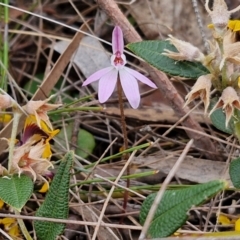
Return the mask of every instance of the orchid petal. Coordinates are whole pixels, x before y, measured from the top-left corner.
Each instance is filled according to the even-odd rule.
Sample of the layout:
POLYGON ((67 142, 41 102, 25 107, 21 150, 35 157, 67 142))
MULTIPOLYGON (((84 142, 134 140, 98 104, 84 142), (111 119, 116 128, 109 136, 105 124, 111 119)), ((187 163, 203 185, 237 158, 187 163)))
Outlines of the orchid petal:
POLYGON ((132 108, 137 109, 140 103, 140 96, 138 84, 136 78, 127 71, 126 70, 124 67, 123 69, 119 70, 120 79, 122 87, 126 97, 128 100, 132 108))
POLYGON ((112 68, 112 71, 109 72, 102 77, 99 82, 99 87, 98 92, 99 102, 102 103, 106 102, 109 98, 113 92, 117 82, 118 72, 115 68, 112 68))
POLYGON ((116 26, 113 31, 112 36, 112 46, 113 54, 116 54, 118 52, 123 53, 124 46, 123 33, 120 27, 118 26, 116 26))
POLYGON ((102 69, 94 73, 87 78, 84 82, 82 86, 85 86, 93 82, 98 80, 103 77, 103 76, 109 72, 114 68, 112 67, 109 67, 102 69))
POLYGON ((147 85, 153 88, 157 88, 157 86, 150 80, 142 74, 138 72, 127 67, 124 67, 126 71, 132 75, 138 80, 147 85))

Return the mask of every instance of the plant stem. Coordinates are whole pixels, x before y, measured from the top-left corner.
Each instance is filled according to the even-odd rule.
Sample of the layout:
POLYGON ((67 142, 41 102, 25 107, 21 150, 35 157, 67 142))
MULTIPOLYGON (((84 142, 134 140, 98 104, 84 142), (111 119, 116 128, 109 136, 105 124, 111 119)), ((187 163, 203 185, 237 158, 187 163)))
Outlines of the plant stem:
MULTIPOLYGON (((128 141, 126 125, 125 117, 124 113, 123 98, 123 92, 120 80, 118 77, 117 84, 118 96, 119 100, 119 104, 121 119, 121 123, 123 136, 124 144, 123 142, 124 150, 128 149, 128 141)), ((127 205, 128 197, 128 192, 127 189, 124 193, 124 196, 123 207, 125 213, 127 205)), ((130 179, 127 179, 127 182, 126 187, 129 188, 130 186, 130 179)), ((125 160, 129 158, 128 154, 124 154, 123 157, 125 160)), ((128 166, 127 169, 127 175, 130 175, 130 166, 128 166)), ((121 220, 122 223, 123 219, 123 217, 121 220)))
MULTIPOLYGON (((5 6, 1 8, 3 8, 4 22, 5 26, 4 29, 3 40, 2 38, 3 46, 1 55, 1 59, 4 66, 5 67, 1 69, 1 74, 2 78, 1 82, 0 87, 5 90, 7 89, 7 78, 8 60, 8 28, 9 14, 9 10, 7 6, 5 6)), ((8 4, 8 0, 6 0, 2 1, 6 4, 8 4)))
MULTIPOLYGON (((18 223, 24 236, 27 240, 33 240, 28 231, 24 223, 23 219, 19 218, 17 218, 18 223)), ((15 210, 15 214, 18 215, 20 215, 19 211, 15 210)))
POLYGON ((22 114, 18 109, 15 109, 14 113, 12 129, 10 141, 9 146, 9 151, 8 168, 9 173, 11 170, 12 162, 13 158, 13 154, 15 143, 15 141, 18 129, 18 125, 20 118, 22 114))
POLYGON ((65 113, 80 111, 101 111, 104 109, 101 107, 79 107, 65 108, 66 107, 53 111, 49 112, 49 115, 60 114, 58 113, 63 113, 67 112, 65 113))
POLYGON ((117 82, 117 87, 119 103, 120 113, 121 118, 121 122, 123 137, 123 144, 124 148, 123 150, 129 149, 128 148, 128 143, 127 132, 125 119, 123 103, 123 94, 122 87, 120 81, 120 79, 118 79, 117 82))

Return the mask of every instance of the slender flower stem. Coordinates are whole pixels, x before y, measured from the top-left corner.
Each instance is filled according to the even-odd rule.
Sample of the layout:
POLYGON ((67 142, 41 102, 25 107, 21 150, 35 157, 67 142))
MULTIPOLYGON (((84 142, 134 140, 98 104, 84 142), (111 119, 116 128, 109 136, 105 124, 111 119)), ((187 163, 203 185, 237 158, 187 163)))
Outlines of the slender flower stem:
MULTIPOLYGON (((118 77, 117 84, 117 88, 119 101, 119 105, 121 118, 122 131, 123 135, 124 144, 124 150, 128 149, 128 141, 126 125, 125 117, 124 112, 123 102, 123 98, 122 93, 123 93, 121 83, 119 78, 118 77)), ((124 193, 124 198, 123 205, 124 213, 125 211, 127 206, 128 196, 128 192, 127 189, 124 193)), ((127 179, 126 189, 130 187, 130 179, 127 179)), ((128 165, 127 170, 127 175, 130 175, 130 168, 128 165)), ((122 156, 126 159, 128 158, 128 154, 126 154, 122 156)), ((124 219, 121 219, 121 223, 123 220, 124 219)))
POLYGON ((124 146, 124 150, 128 149, 128 143, 127 132, 125 119, 123 103, 123 93, 121 83, 120 84, 120 79, 118 79, 117 82, 117 88, 119 101, 119 105, 121 118, 122 131, 123 135, 123 139, 124 143, 123 144, 124 146))
MULTIPOLYGON (((1 71, 1 76, 0 87, 5 90, 7 89, 7 77, 8 61, 8 31, 9 13, 9 8, 6 6, 1 6, 0 10, 1 20, 5 24, 4 28, 4 32, 0 40, 1 44, 1 46, 3 46, 0 51, 0 58, 4 66, 4 68, 1 68, 0 73, 1 71)), ((7 0, 4 0, 0 1, 6 3, 4 4, 9 4, 9 1, 7 0)))
POLYGON ((15 141, 18 129, 18 124, 20 120, 20 118, 22 114, 18 109, 15 109, 14 113, 12 129, 10 141, 9 146, 9 152, 8 167, 8 171, 10 172, 12 164, 13 157, 13 153, 15 144, 15 141))

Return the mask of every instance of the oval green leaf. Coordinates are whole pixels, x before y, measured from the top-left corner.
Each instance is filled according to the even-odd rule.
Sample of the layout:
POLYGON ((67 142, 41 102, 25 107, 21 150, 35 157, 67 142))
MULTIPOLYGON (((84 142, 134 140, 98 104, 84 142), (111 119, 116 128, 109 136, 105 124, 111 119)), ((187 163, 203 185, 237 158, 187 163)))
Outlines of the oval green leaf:
POLYGON ((236 188, 240 188, 240 158, 239 158, 232 160, 232 162, 230 163, 229 172, 230 178, 232 182, 234 187, 236 188))
POLYGON ((163 41, 156 40, 152 41, 145 41, 127 44, 127 48, 128 48, 137 55, 156 68, 164 72, 173 76, 178 76, 188 78, 196 79, 201 76, 210 73, 202 64, 198 62, 182 61, 177 61, 170 58, 166 56, 162 55, 165 49, 177 52, 176 48, 167 41, 163 41))
POLYGON ((22 208, 30 198, 33 191, 33 183, 30 177, 26 175, 22 174, 21 176, 16 175, 5 177, 1 177, 0 180, 0 199, 1 199, 7 204, 14 208, 20 212, 22 208))
MULTIPOLYGON (((222 109, 223 108, 218 108, 220 109, 216 109, 210 116, 210 120, 211 118, 212 123, 215 127, 221 131, 229 134, 233 134, 234 132, 234 124, 233 117, 229 122, 228 127, 226 127, 226 116, 222 109)), ((210 112, 211 110, 217 102, 217 99, 215 98, 213 98, 210 103, 209 110, 210 112)))
MULTIPOLYGON (((80 129, 78 133, 77 140, 77 146, 76 151, 75 151, 77 155, 83 158, 86 158, 94 150, 95 146, 95 140, 92 134, 87 131, 83 129, 80 129)), ((63 145, 66 145, 65 134, 65 133, 64 129, 61 129, 59 133, 56 138, 57 138, 59 142, 63 145)), ((73 130, 73 125, 71 122, 69 125, 65 126, 65 129, 67 134, 67 138, 70 143, 73 130)))
MULTIPOLYGON (((158 207, 154 217, 150 225, 148 232, 151 238, 155 238, 166 237, 172 234, 179 228, 184 224, 187 219, 187 213, 193 205, 198 205, 205 201, 212 196, 222 190, 226 187, 226 182, 224 181, 217 180, 206 183, 193 186, 188 188, 177 190, 169 190, 165 191, 164 195, 158 207)), ((144 224, 146 218, 156 196, 156 193, 155 193, 148 196, 143 203, 141 208, 140 215, 140 223, 144 224)))

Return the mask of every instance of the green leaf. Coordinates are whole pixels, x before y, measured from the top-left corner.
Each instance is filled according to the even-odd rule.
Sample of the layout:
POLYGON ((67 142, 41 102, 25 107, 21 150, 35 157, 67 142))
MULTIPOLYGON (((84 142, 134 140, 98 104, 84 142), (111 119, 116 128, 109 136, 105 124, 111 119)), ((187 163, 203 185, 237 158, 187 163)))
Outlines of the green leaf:
MULTIPOLYGON (((68 196, 70 177, 70 171, 73 161, 74 157, 74 153, 71 151, 67 153, 63 159, 53 180, 48 193, 47 194, 44 202, 36 212, 36 216, 60 219, 67 219, 68 215, 68 196)), ((57 223, 44 221, 35 221, 34 224, 37 236, 39 240, 55 240, 58 235, 61 234, 64 229, 65 225, 61 223, 57 223)))
POLYGON ((232 182, 234 187, 236 188, 240 188, 240 158, 239 158, 232 160, 230 164, 229 171, 230 178, 232 182))
MULTIPOLYGON (((169 190, 165 191, 164 195, 158 207, 152 222, 151 223, 148 232, 151 238, 155 238, 166 237, 172 234, 180 227, 184 224, 187 219, 187 213, 193 205, 198 205, 206 200, 226 187, 226 182, 218 180, 210 182, 189 187, 184 189, 176 190, 169 190)), ((146 218, 156 196, 156 193, 155 193, 148 196, 143 203, 141 208, 140 215, 140 223, 144 224, 146 218)))
POLYGON ((226 118, 225 114, 222 109, 216 109, 210 116, 211 121, 214 126, 221 131, 229 134, 233 134, 234 132, 233 127, 233 123, 232 118, 230 121, 227 128, 225 122, 226 122, 226 118))
MULTIPOLYGON (((95 147, 95 140, 92 134, 87 131, 83 129, 80 129, 78 133, 77 140, 77 144, 76 153, 77 155, 83 157, 81 158, 85 158, 90 155, 89 154, 90 152, 91 154, 95 147)), ((64 129, 61 129, 61 130, 57 136, 58 141, 63 145, 66 145, 65 134, 65 133, 64 129)), ((70 124, 65 127, 65 128, 67 135, 68 142, 71 142, 71 138, 73 129, 73 125, 71 122, 70 124)))
MULTIPOLYGON (((229 122, 228 127, 226 127, 226 116, 222 109, 223 108, 218 108, 220 109, 216 109, 210 116, 210 120, 211 118, 212 123, 215 127, 221 131, 229 134, 233 134, 234 132, 234 122, 232 117, 230 121, 229 122)), ((211 110, 217 102, 217 100, 216 98, 212 99, 209 108, 211 112, 211 110)))
POLYGON ((78 141, 77 139, 78 144, 78 148, 76 150, 76 154, 81 157, 84 158, 88 157, 89 153, 92 153, 95 147, 95 140, 92 134, 87 131, 83 129, 80 129, 78 135, 78 141))
POLYGON ((20 176, 16 175, 5 177, 1 177, 0 180, 0 198, 6 203, 20 212, 22 208, 26 203, 30 197, 33 191, 33 183, 30 177, 26 176, 28 175, 21 174, 20 176))
POLYGON ((29 80, 24 86, 24 90, 28 91, 27 92, 32 94, 32 95, 36 92, 39 87, 40 83, 37 83, 37 82, 33 80, 29 80))
POLYGON ((173 76, 179 76, 183 77, 196 79, 201 76, 210 73, 202 64, 198 62, 182 61, 177 61, 163 55, 164 49, 167 49, 171 51, 177 52, 176 48, 168 41, 162 41, 156 40, 154 41, 145 41, 127 44, 127 48, 128 48, 137 55, 142 58, 151 65, 160 70, 173 76))

